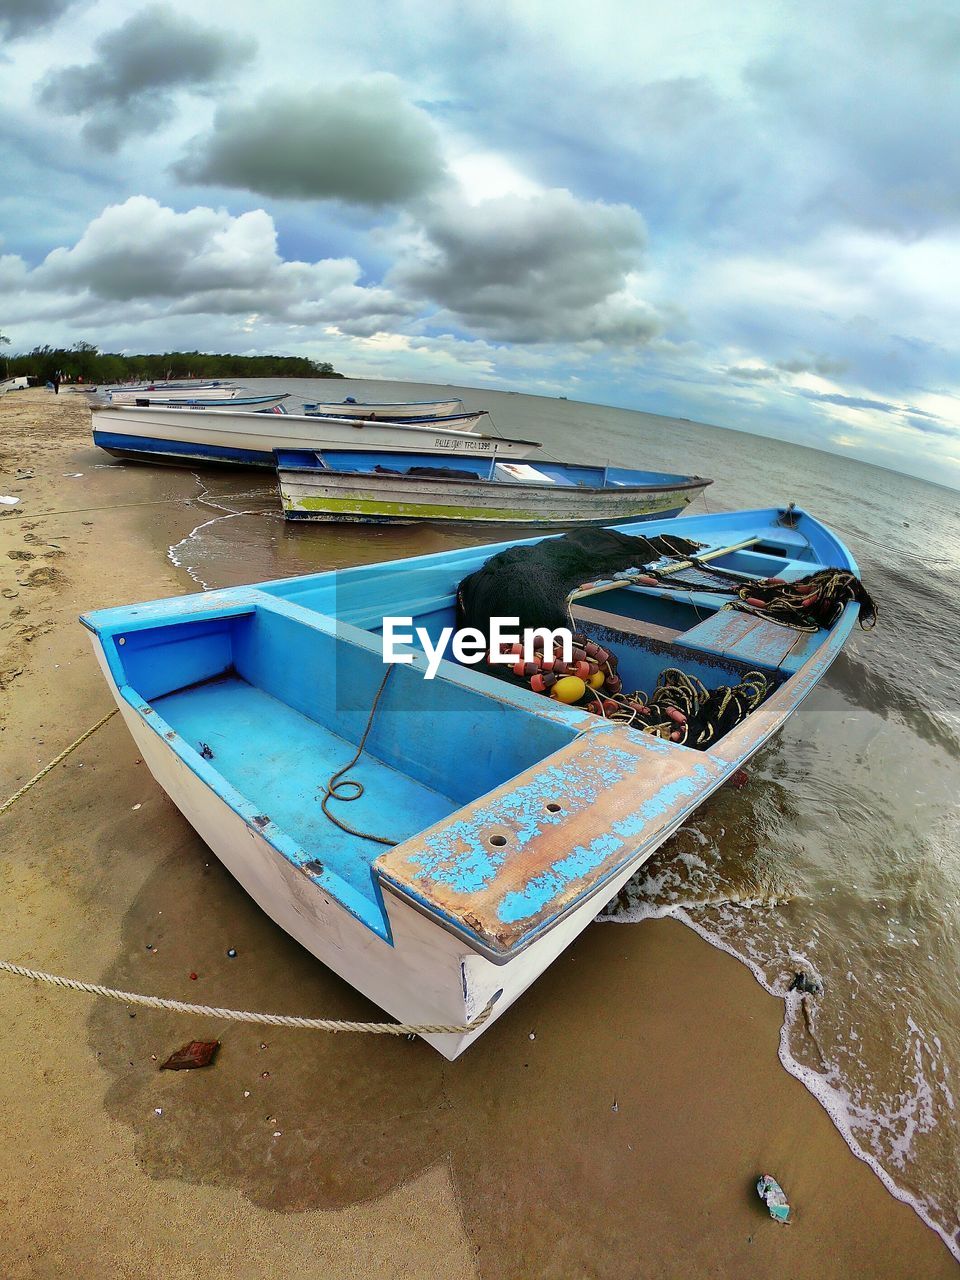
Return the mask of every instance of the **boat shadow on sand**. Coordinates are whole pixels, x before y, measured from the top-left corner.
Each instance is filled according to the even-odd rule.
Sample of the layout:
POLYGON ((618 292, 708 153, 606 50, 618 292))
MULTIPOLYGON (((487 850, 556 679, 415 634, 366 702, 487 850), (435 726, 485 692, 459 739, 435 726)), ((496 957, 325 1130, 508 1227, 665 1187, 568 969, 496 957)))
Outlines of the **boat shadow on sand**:
MULTIPOLYGON (((644 1212, 622 1213, 623 1204, 648 1197, 653 1160, 662 1195, 684 1197, 687 1161, 697 1161, 708 1184, 729 1182, 728 1151, 672 1118, 666 1099, 679 1095, 694 1106, 705 1085, 700 1036, 722 1035, 728 989, 719 1001, 709 965, 684 972, 682 1006, 676 1009, 668 956, 645 945, 646 929, 590 928, 463 1058, 450 1064, 420 1040, 286 1030, 222 1023, 101 1001, 89 1015, 89 1043, 110 1080, 104 1103, 107 1114, 133 1129, 138 1164, 150 1177, 237 1189, 259 1206, 281 1212, 337 1209, 382 1197, 441 1162, 450 1169, 466 1229, 502 1274, 530 1273, 548 1248, 558 1273, 617 1273, 617 1258, 636 1257, 653 1222, 644 1212), (161 1072, 158 1064, 189 1039, 218 1036, 224 1041, 214 1067, 193 1072, 161 1072), (577 1230, 569 1231, 571 1205, 577 1205, 577 1230)), ((265 916, 170 806, 162 821, 175 851, 156 867, 126 915, 118 957, 101 979, 111 986, 229 1007, 353 1019, 382 1019, 382 1013, 303 950, 265 916)), ((722 840, 745 794, 728 790, 711 799, 697 824, 722 840)), ((763 1120, 748 1091, 729 1100, 734 1122, 761 1138, 763 1120)), ((729 856, 743 859, 745 880, 752 879, 764 841, 744 847, 734 834, 729 856)), ((757 813, 775 806, 778 784, 758 781, 757 813)), ((657 857, 668 861, 676 838, 657 857)))

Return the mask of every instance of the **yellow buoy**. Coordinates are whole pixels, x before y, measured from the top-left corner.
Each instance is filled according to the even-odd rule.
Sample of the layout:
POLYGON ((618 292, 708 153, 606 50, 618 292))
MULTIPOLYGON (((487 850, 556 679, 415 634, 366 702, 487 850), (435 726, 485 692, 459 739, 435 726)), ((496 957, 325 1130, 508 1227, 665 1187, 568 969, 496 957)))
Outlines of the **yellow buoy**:
POLYGON ((565 676, 558 680, 551 691, 551 697, 564 703, 571 704, 580 700, 586 692, 586 684, 581 678, 574 676, 565 676))
POLYGON ((589 677, 587 683, 591 689, 595 690, 599 688, 603 685, 605 678, 605 673, 602 671, 597 671, 589 677))

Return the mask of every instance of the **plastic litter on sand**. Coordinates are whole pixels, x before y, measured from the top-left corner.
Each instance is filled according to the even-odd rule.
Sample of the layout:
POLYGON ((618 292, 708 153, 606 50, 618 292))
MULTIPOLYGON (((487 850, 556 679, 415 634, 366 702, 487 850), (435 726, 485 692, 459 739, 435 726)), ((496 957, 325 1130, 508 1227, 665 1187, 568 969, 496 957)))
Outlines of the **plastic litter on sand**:
POLYGON ((778 1182, 769 1175, 763 1174, 757 1182, 757 1192, 766 1205, 772 1218, 776 1221, 782 1223, 788 1222, 790 1213, 790 1207, 785 1194, 778 1182))

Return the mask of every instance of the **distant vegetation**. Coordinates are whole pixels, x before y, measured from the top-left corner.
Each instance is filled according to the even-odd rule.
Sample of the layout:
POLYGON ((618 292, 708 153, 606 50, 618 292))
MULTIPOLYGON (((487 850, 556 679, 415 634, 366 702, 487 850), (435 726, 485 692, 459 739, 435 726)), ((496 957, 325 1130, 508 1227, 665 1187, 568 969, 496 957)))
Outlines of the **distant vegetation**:
POLYGON ((217 378, 343 378, 329 362, 318 362, 304 357, 267 355, 253 356, 202 353, 197 351, 130 355, 102 353, 92 344, 80 342, 68 349, 39 346, 28 352, 9 356, 5 362, 0 355, 0 365, 7 363, 6 376, 33 375, 42 383, 52 379, 57 370, 70 381, 81 379, 87 384, 116 383, 131 380, 180 379, 188 377, 217 378))

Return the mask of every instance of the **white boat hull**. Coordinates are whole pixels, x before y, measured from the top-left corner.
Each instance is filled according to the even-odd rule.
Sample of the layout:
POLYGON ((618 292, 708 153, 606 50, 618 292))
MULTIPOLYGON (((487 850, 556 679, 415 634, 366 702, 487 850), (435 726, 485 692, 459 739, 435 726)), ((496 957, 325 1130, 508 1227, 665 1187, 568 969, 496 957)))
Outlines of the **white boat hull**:
POLYGON ((108 391, 107 394, 112 404, 135 404, 140 400, 147 398, 162 399, 167 401, 228 400, 236 398, 239 393, 239 388, 221 387, 201 387, 186 389, 152 389, 148 388, 117 390, 108 391))
POLYGON ((273 847, 218 796, 167 746, 161 734, 125 700, 111 673, 96 636, 92 644, 103 675, 141 755, 153 777, 239 884, 274 922, 335 973, 400 1022, 419 1025, 467 1025, 494 1000, 489 1020, 468 1034, 427 1034, 422 1037, 450 1061, 456 1058, 514 1002, 620 891, 637 869, 682 822, 681 814, 652 847, 647 847, 558 924, 504 964, 496 964, 476 952, 384 886, 384 898, 393 940, 391 944, 371 931, 273 847))
POLYGON ((463 412, 463 403, 459 398, 445 401, 413 403, 406 402, 380 403, 349 403, 343 402, 311 403, 309 407, 313 416, 358 418, 374 421, 379 420, 383 421, 424 420, 452 415, 463 412))
POLYGON ((527 457, 540 447, 537 442, 504 439, 444 427, 418 426, 320 418, 289 414, 277 415, 218 409, 192 409, 106 405, 91 406, 94 442, 114 455, 174 464, 210 462, 274 467, 273 450, 338 448, 369 450, 438 451, 466 454, 491 454, 527 457))

